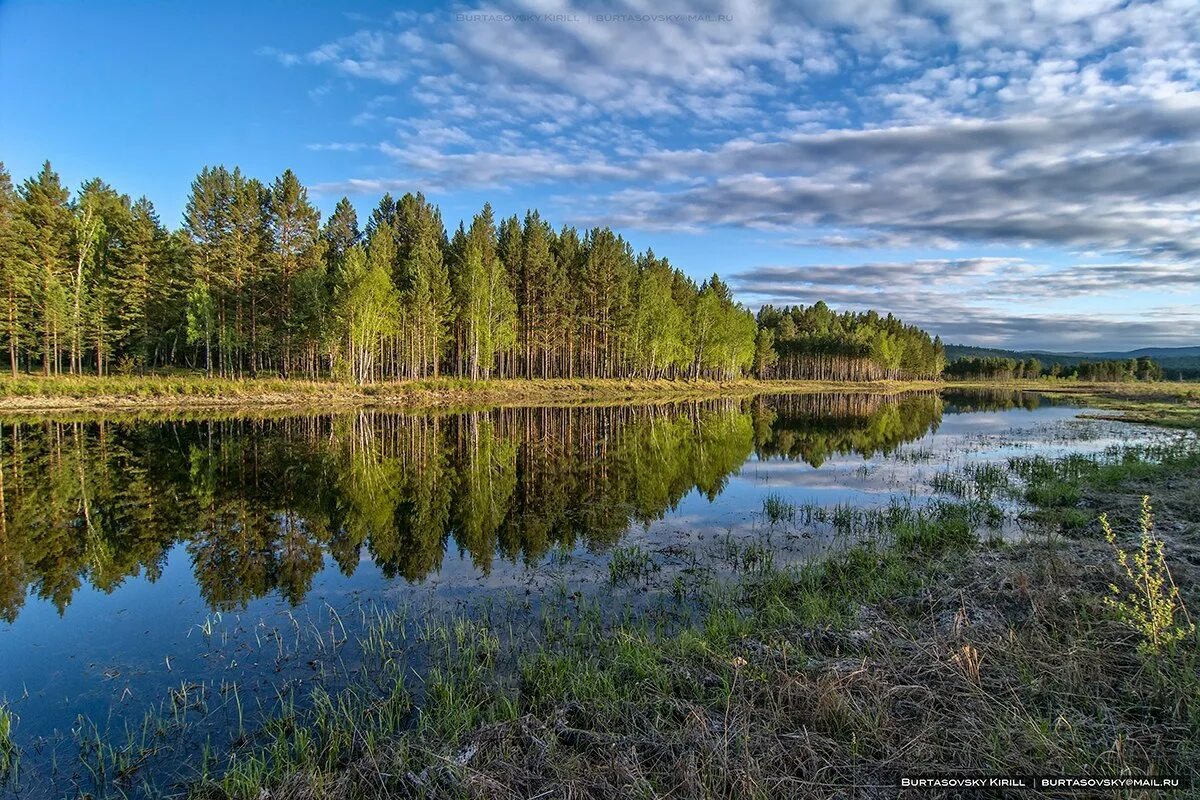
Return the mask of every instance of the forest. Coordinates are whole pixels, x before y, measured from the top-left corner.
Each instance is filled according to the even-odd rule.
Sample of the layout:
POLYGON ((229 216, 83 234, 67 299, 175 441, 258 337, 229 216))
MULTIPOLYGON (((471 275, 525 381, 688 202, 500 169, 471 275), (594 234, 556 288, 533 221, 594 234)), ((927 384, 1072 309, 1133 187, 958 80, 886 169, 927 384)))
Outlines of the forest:
POLYGON ((759 336, 755 366, 757 375, 798 380, 866 381, 892 379, 938 379, 945 364, 945 349, 939 337, 931 338, 926 331, 903 322, 890 314, 882 317, 875 311, 835 313, 822 301, 808 307, 798 306, 777 309, 770 305, 763 306, 758 313, 759 336))
POLYGON ((889 315, 832 311, 824 304, 760 311, 757 321, 716 274, 700 283, 651 250, 636 254, 628 241, 608 228, 555 228, 535 210, 498 220, 490 204, 448 233, 439 209, 419 193, 383 197, 361 227, 354 205, 343 197, 325 222, 298 178, 290 169, 268 184, 233 168, 204 167, 191 184, 180 228, 164 226, 149 198, 132 199, 98 178, 86 181, 73 195, 48 163, 17 187, 0 164, 0 331, 8 374, 75 375, 139 374, 180 368, 233 379, 265 375, 368 383, 453 375, 460 377, 733 379, 753 374, 762 378, 849 380, 937 378, 944 359, 941 342, 889 315))
POLYGON ((1045 367, 1037 358, 1017 359, 990 356, 961 358, 950 362, 945 366, 944 375, 950 379, 970 379, 1005 380, 1047 377, 1071 378, 1086 381, 1121 382, 1128 381, 1154 381, 1164 379, 1163 370, 1154 360, 1148 357, 1083 362, 1069 366, 1055 362, 1045 367))

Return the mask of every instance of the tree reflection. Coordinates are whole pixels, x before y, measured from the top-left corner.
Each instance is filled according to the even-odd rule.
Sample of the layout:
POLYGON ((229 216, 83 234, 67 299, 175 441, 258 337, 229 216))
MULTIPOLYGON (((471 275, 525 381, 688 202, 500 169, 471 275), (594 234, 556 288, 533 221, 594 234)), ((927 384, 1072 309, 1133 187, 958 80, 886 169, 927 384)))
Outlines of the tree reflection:
POLYGON ((448 546, 464 553, 484 572, 495 559, 537 561, 555 546, 601 548, 614 542, 633 524, 658 520, 694 490, 715 499, 750 454, 798 458, 817 466, 835 453, 884 453, 938 425, 941 407, 935 394, 888 398, 866 395, 810 395, 620 407, 514 408, 451 414, 405 414, 381 410, 254 420, 38 422, 0 425, 0 616, 11 622, 30 593, 64 610, 83 584, 110 593, 133 575, 157 579, 173 546, 186 547, 202 597, 215 609, 237 608, 274 590, 295 604, 310 590, 317 572, 330 563, 349 576, 367 554, 387 576, 419 581, 439 569, 448 546))
POLYGON ((822 394, 757 397, 752 406, 756 453, 761 457, 783 457, 804 461, 817 468, 834 455, 859 454, 865 457, 891 453, 902 444, 936 430, 941 420, 942 400, 935 392, 892 396, 857 394, 822 394))

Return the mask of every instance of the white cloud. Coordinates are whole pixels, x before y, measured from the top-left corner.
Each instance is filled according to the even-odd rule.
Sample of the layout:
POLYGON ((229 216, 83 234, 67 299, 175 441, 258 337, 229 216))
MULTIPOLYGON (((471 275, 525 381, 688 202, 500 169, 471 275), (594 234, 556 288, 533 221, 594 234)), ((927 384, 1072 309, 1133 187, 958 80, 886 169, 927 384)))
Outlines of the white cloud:
MULTIPOLYGON (((367 177, 328 182, 330 192, 546 185, 550 196, 568 195, 578 222, 688 231, 727 228, 786 232, 793 244, 811 248, 944 251, 947 258, 914 259, 882 273, 879 258, 857 267, 857 284, 823 281, 810 268, 807 287, 854 303, 869 296, 918 314, 932 296, 948 312, 938 319, 952 331, 960 306, 928 284, 952 269, 979 292, 1012 298, 1099 297, 1130 287, 1200 293, 1190 277, 1200 244, 1200 4, 1175 0, 851 0, 743 0, 654 3, 526 0, 505 5, 464 5, 436 14, 403 13, 307 49, 259 51, 291 69, 310 69, 324 86, 377 87, 350 122, 386 141, 360 150, 379 154, 367 177), (1039 282, 977 272, 997 262, 962 257, 968 247, 1049 248, 1068 269, 1006 262, 1004 270, 1029 269, 1039 282), (728 21, 596 22, 595 14, 712 14, 728 21), (565 16, 559 21, 464 21, 459 13, 565 16)), ((1002 314, 979 313, 978 324, 1002 337, 1100 329, 1057 314, 1002 325, 1002 314)), ((1146 322, 1126 320, 1120 330, 1158 338, 1166 310, 1146 322)))

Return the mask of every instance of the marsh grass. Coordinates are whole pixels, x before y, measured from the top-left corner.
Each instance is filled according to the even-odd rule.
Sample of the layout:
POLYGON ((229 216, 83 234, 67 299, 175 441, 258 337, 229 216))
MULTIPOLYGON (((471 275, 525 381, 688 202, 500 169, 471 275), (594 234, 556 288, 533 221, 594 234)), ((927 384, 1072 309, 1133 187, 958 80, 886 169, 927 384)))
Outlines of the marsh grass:
MULTIPOLYGON (((720 537, 713 552, 735 577, 707 582, 669 614, 606 615, 600 603, 562 592, 542 611, 536 639, 499 635, 489 619, 431 621, 423 633, 437 655, 412 698, 414 712, 370 747, 344 747, 322 762, 260 740, 256 756, 231 759, 223 779, 202 784, 203 792, 230 797, 416 797, 764 797, 875 796, 908 770, 993 773, 1048 772, 1113 775, 1171 773, 1196 780, 1200 735, 1194 641, 1187 639, 1146 666, 1133 633, 1106 610, 1104 584, 1076 551, 1048 550, 1037 544, 979 546, 980 529, 998 521, 995 504, 977 500, 870 509, 797 509, 797 523, 812 518, 862 538, 836 548, 822 561, 790 566, 756 558, 757 541, 720 537)), ((1093 459, 1015 461, 1003 480, 993 472, 974 478, 995 493, 1013 481, 1052 479, 1077 487, 1083 500, 1095 485, 1122 487, 1158 478, 1192 456, 1182 451, 1160 452, 1155 463, 1120 452, 1093 459)), ((359 741, 357 716, 325 713, 325 722, 310 724, 324 740, 359 741)), ((622 579, 643 574, 646 553, 631 548, 613 558, 622 579)))
POLYGON ((0 786, 18 774, 20 759, 20 753, 14 741, 14 730, 17 722, 16 717, 7 704, 0 702, 0 786))
MULTIPOLYGON (((221 773, 196 787, 201 794, 256 799, 266 788, 274 796, 309 795, 487 796, 516 797, 536 795, 529 781, 570 780, 568 774, 592 775, 593 759, 615 747, 637 742, 683 755, 693 734, 704 732, 705 748, 719 743, 722 754, 690 778, 709 789, 730 788, 724 773, 750 741, 775 729, 753 730, 748 703, 766 700, 771 679, 782 679, 774 659, 777 647, 801 664, 809 650, 797 633, 853 623, 858 607, 919 589, 926 576, 922 565, 973 546, 975 510, 942 503, 928 509, 880 509, 871 525, 886 534, 804 566, 776 565, 761 541, 720 537, 714 555, 737 574, 736 579, 710 582, 660 615, 650 612, 611 616, 601 603, 561 590, 541 613, 536 638, 497 632, 493 613, 419 622, 417 637, 430 646, 430 662, 411 691, 397 691, 385 726, 370 727, 380 700, 367 694, 345 694, 339 701, 321 696, 306 713, 285 705, 247 752, 232 754, 221 773), (543 776, 506 774, 532 753, 536 748, 543 776)), ((642 579, 652 568, 648 553, 636 546, 612 551, 609 563, 618 582, 642 579)), ((403 628, 380 611, 367 634, 372 652, 381 650, 386 631, 403 628)), ((637 783, 647 792, 661 793, 667 775, 650 769, 637 783)), ((614 796, 616 784, 594 796, 614 796)), ((602 783, 616 776, 593 773, 602 783)), ((842 720, 849 733, 855 720, 842 720)))
POLYGON ((763 393, 799 393, 829 391, 885 393, 936 389, 939 384, 933 381, 852 383, 739 379, 734 381, 645 379, 522 379, 514 378, 475 380, 447 377, 356 385, 331 379, 233 378, 205 377, 201 372, 167 371, 148 375, 72 376, 0 376, 0 408, 12 411, 51 409, 212 407, 216 406, 401 404, 415 406, 468 405, 482 403, 579 401, 648 398, 679 398, 728 395, 745 396, 763 393))
POLYGON ((773 493, 765 497, 763 501, 763 513, 769 524, 774 525, 782 523, 795 524, 797 517, 797 505, 787 500, 781 495, 773 493))
POLYGON ((611 585, 615 586, 645 580, 659 569, 651 554, 639 545, 633 545, 625 547, 616 547, 611 550, 608 563, 609 578, 611 585))

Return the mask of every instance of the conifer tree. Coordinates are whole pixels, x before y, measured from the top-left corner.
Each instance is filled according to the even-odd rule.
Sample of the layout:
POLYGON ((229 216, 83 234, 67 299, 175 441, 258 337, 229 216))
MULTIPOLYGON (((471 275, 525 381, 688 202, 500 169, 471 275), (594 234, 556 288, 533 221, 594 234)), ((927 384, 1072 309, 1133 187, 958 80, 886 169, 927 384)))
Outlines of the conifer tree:
POLYGON ((28 270, 29 260, 24 240, 20 234, 18 217, 21 199, 14 188, 10 175, 0 161, 0 297, 3 303, 3 318, 0 322, 3 326, 8 354, 10 373, 15 378, 19 368, 20 352, 28 324, 30 277, 28 270))
POLYGON ((22 201, 19 231, 27 247, 32 276, 33 309, 41 345, 42 372, 47 375, 59 372, 60 340, 64 335, 69 313, 68 294, 72 218, 68 205, 69 193, 47 160, 38 175, 25 181, 20 190, 22 201))
POLYGON ((289 168, 272 185, 270 191, 270 206, 274 264, 279 294, 276 322, 280 343, 280 372, 287 378, 293 366, 295 338, 299 335, 302 346, 315 346, 315 336, 310 327, 311 307, 319 299, 313 296, 311 271, 320 268, 322 257, 319 229, 319 212, 309 203, 307 190, 289 168), (305 302, 297 306, 292 301, 302 275, 307 290, 302 297, 305 302))
POLYGON ((151 300, 154 291, 153 282, 154 265, 165 258, 165 244, 167 236, 150 201, 143 196, 132 206, 129 217, 121 233, 123 248, 119 270, 114 277, 114 288, 119 300, 115 305, 115 333, 120 351, 129 361, 130 365, 140 370, 149 362, 152 350, 151 300))

